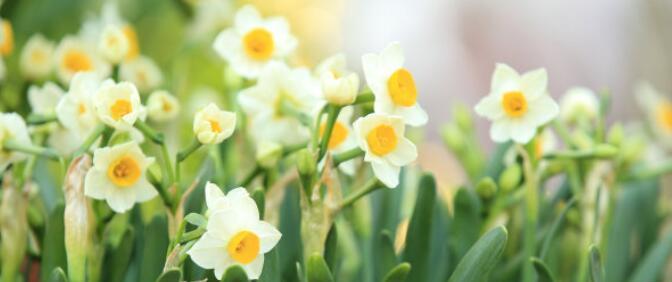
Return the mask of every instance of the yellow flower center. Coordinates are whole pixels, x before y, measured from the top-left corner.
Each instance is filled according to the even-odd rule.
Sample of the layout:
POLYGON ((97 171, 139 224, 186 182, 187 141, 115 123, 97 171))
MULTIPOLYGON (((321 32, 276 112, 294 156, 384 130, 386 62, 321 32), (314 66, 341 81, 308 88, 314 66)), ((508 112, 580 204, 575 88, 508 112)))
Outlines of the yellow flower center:
POLYGON ((3 20, 0 24, 1 24, 0 28, 2 28, 2 35, 3 33, 2 39, 0 42, 0 54, 4 56, 5 55, 7 55, 12 52, 14 43, 13 33, 12 26, 10 22, 6 20, 3 20))
POLYGON ((164 98, 162 108, 164 112, 171 112, 173 108, 173 107, 170 101, 169 100, 164 98))
POLYGON ((411 73, 407 70, 403 68, 400 68, 391 75, 387 82, 389 94, 394 104, 407 107, 415 105, 417 97, 417 90, 415 84, 414 79, 411 73))
POLYGON ((92 70, 93 66, 92 62, 88 55, 80 50, 70 50, 64 55, 63 63, 64 67, 72 72, 87 71, 92 70))
POLYGON ((658 118, 658 122, 661 124, 664 129, 668 131, 672 131, 672 103, 668 102, 662 102, 658 107, 658 112, 657 116, 658 118))
POLYGON ((233 259, 242 264, 247 264, 252 262, 256 258, 259 253, 260 247, 260 241, 259 237, 255 234, 251 232, 247 231, 239 231, 236 235, 232 237, 228 244, 227 249, 229 254, 233 259))
POLYGON ((137 35, 134 29, 131 25, 124 25, 126 26, 122 27, 122 31, 126 38, 129 43, 128 54, 127 52, 126 57, 127 59, 131 59, 137 57, 139 54, 139 45, 137 35))
POLYGON ((110 108, 110 114, 114 120, 118 120, 127 114, 131 112, 132 112, 133 108, 131 102, 127 99, 119 99, 114 102, 110 108))
POLYGON ((373 153, 379 156, 385 155, 391 152, 396 148, 398 141, 395 130, 391 126, 382 124, 384 125, 379 125, 368 133, 367 137, 366 137, 369 148, 373 153))
POLYGON ((79 115, 82 115, 86 113, 87 109, 86 105, 83 103, 79 103, 78 106, 78 111, 79 115))
POLYGON ((42 50, 34 50, 30 56, 33 61, 34 62, 40 64, 45 63, 48 59, 47 54, 42 50))
POLYGON ((519 117, 523 115, 527 112, 528 108, 527 100, 526 99, 522 92, 518 91, 512 91, 504 94, 502 100, 502 105, 506 114, 510 117, 519 117))
POLYGON ((218 133, 222 132, 222 128, 219 122, 213 119, 209 119, 208 121, 210 124, 211 129, 214 133, 218 133))
POLYGON ((141 175, 141 170, 140 166, 137 161, 133 158, 129 156, 124 156, 111 163, 108 169, 108 177, 113 184, 120 187, 128 187, 136 183, 139 179, 141 175))
MULTIPOLYGON (((336 121, 332 130, 332 133, 329 140, 328 145, 328 149, 332 149, 336 148, 343 143, 348 136, 349 132, 348 128, 340 122, 336 121)), ((320 126, 319 133, 322 137, 326 127, 326 121, 320 126)))
POLYGON ((243 39, 244 45, 244 49, 247 55, 253 59, 262 61, 267 60, 272 56, 274 49, 274 44, 273 37, 271 33, 265 29, 261 28, 257 28, 252 30, 245 35, 243 39))

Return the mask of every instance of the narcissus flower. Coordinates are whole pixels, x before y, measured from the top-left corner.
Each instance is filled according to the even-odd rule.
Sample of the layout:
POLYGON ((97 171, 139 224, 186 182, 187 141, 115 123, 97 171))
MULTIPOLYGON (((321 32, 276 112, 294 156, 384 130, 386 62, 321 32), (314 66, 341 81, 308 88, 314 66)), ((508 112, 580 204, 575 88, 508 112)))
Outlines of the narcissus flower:
POLYGON ((176 97, 164 90, 153 91, 150 95, 147 101, 147 105, 148 115, 150 119, 154 121, 161 122, 168 121, 174 119, 178 115, 180 110, 180 106, 179 102, 176 97))
POLYGON ((130 130, 137 120, 144 120, 147 114, 147 110, 141 103, 140 97, 135 85, 129 82, 125 82, 115 83, 113 80, 109 79, 102 83, 98 90, 94 93, 93 100, 96 113, 99 119, 106 124, 120 130, 130 130))
POLYGON ((146 157, 136 142, 129 142, 109 147, 101 148, 94 150, 93 166, 88 172, 85 179, 85 194, 93 199, 105 200, 112 210, 119 213, 122 213, 132 208, 135 203, 143 202, 151 199, 158 195, 157 191, 153 187, 146 178, 147 168, 154 162, 154 158, 146 157))
POLYGON ((63 96, 56 107, 56 111, 59 122, 80 140, 84 140, 100 122, 98 119, 94 109, 92 97, 97 90, 100 84, 100 79, 98 75, 94 73, 78 73, 73 78, 67 94, 63 96))
POLYGON ((46 82, 41 88, 35 85, 31 85, 28 90, 28 101, 31 107, 33 113, 48 115, 50 114, 54 114, 57 105, 64 94, 64 91, 56 84, 52 82, 46 82))
POLYGON ((98 42, 98 51, 109 63, 116 64, 126 57, 128 53, 130 48, 130 44, 128 39, 121 28, 117 26, 113 25, 107 25, 103 30, 98 42))
POLYGON ((0 22, 0 55, 5 56, 9 55, 12 51, 14 47, 14 39, 12 25, 8 20, 2 19, 0 22))
POLYGON ((235 20, 234 27, 223 31, 216 38, 213 46, 216 52, 222 57, 227 60, 233 69, 242 76, 249 78, 254 78, 258 76, 266 64, 276 59, 282 59, 289 55, 297 47, 297 41, 294 36, 290 33, 289 26, 285 19, 278 17, 274 17, 266 19, 262 19, 258 11, 252 5, 247 5, 238 10, 235 16, 235 20))
POLYGON ((63 38, 57 48, 55 54, 55 64, 58 76, 63 84, 69 84, 73 76, 79 72, 93 72, 98 73, 99 77, 105 77, 109 75, 110 71, 110 66, 97 56, 97 55, 87 43, 76 37, 70 36, 63 38))
POLYGON ((393 188, 397 186, 399 182, 399 176, 401 167, 410 163, 417 158, 417 150, 415 145, 404 136, 405 128, 403 117, 374 113, 358 119, 353 123, 359 146, 365 153, 364 161, 371 163, 375 176, 388 187, 393 188))
POLYGON ((21 116, 15 113, 2 113, 0 116, 0 173, 4 171, 9 165, 15 162, 21 161, 27 158, 27 155, 17 152, 4 150, 3 145, 6 141, 11 140, 23 144, 32 144, 25 122, 21 116))
POLYGON ((129 81, 136 85, 139 91, 144 94, 157 88, 163 82, 163 77, 160 69, 152 59, 144 56, 137 56, 136 58, 124 61, 121 65, 119 75, 121 80, 129 81))
POLYGON ((547 92, 547 75, 545 69, 539 69, 520 75, 512 68, 503 64, 498 64, 493 74, 490 93, 476 105, 475 110, 478 114, 485 117, 493 122, 490 131, 491 138, 496 142, 504 142, 512 140, 518 143, 528 143, 534 136, 538 127, 554 119, 559 114, 559 107, 547 92))
POLYGON ((647 83, 639 83, 636 87, 635 91, 637 99, 642 109, 646 115, 654 135, 659 137, 664 144, 672 146, 672 100, 661 93, 651 85, 647 83))
POLYGON ((357 74, 346 69, 346 58, 344 54, 338 54, 324 60, 316 69, 316 74, 321 81, 322 94, 325 100, 334 105, 348 105, 353 103, 357 97, 359 88, 359 78, 357 74))
POLYGON ((401 116, 406 124, 413 126, 420 126, 426 124, 428 119, 427 113, 423 110, 417 102, 417 96, 418 94, 414 78, 410 71, 404 67, 404 55, 401 46, 397 43, 392 43, 379 54, 367 54, 362 57, 362 64, 367 83, 375 95, 374 109, 376 113, 395 115, 401 116))
POLYGON ((573 87, 567 91, 560 101, 560 118, 564 121, 570 123, 576 123, 580 120, 593 121, 598 117, 599 111, 599 101, 597 95, 590 89, 583 87, 573 87))
MULTIPOLYGON (((351 120, 353 112, 353 106, 349 106, 342 109, 334 125, 330 139, 327 146, 328 150, 329 151, 334 154, 345 152, 358 146, 351 124, 351 120)), ((343 172, 349 175, 354 175, 356 167, 356 160, 352 159, 340 164, 339 167, 343 172)), ((324 120, 318 129, 321 137, 323 135, 326 125, 326 121, 324 120)))
POLYGON ((264 255, 277 245, 281 237, 281 233, 272 225, 260 219, 258 209, 255 203, 244 188, 238 188, 231 190, 226 196, 215 184, 207 183, 206 188, 206 202, 208 206, 209 214, 207 226, 207 230, 188 252, 192 260, 201 267, 207 269, 213 269, 216 277, 221 279, 226 269, 234 265, 239 265, 244 269, 249 279, 258 279, 263 269, 264 255))
POLYGON ((34 79, 42 79, 49 75, 53 68, 53 56, 55 45, 41 34, 35 34, 28 39, 20 55, 20 67, 21 71, 27 78, 34 79))
POLYGON ((219 109, 219 107, 213 103, 211 103, 196 113, 193 122, 193 130, 198 140, 203 144, 216 144, 220 143, 231 136, 235 130, 236 122, 236 115, 235 113, 219 109))

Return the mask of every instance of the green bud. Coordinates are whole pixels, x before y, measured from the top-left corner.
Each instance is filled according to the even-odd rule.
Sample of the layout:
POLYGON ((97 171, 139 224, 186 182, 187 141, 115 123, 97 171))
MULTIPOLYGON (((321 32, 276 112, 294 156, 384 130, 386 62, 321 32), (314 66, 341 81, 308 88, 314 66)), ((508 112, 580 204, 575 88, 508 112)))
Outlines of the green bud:
POLYGON ((257 162, 261 167, 266 168, 271 168, 275 166, 278 162, 282 156, 283 150, 282 146, 280 144, 273 142, 263 141, 258 144, 257 149, 256 156, 257 162))
POLYGON ((455 121, 458 127, 464 132, 471 132, 473 128, 473 123, 471 114, 470 110, 466 106, 461 104, 457 106, 453 109, 453 113, 455 121))
POLYGON ((607 142, 615 146, 619 146, 623 142, 625 133, 624 134, 624 129, 621 123, 615 123, 609 130, 607 136, 607 142))
POLYGON ((228 67, 227 67, 224 72, 224 81, 228 89, 232 89, 236 90, 241 88, 243 85, 243 78, 235 72, 232 68, 228 67))
POLYGON ((513 190, 517 188, 522 178, 522 170, 519 164, 514 164, 509 166, 500 174, 499 181, 499 185, 503 191, 507 192, 513 190))
POLYGON ((492 199, 490 198, 494 197, 497 191, 497 185, 494 180, 490 177, 486 177, 482 179, 481 179, 476 186, 476 191, 481 198, 485 200, 492 199))
POLYGON ((306 148, 301 150, 296 153, 296 157, 297 167, 300 175, 312 175, 316 170, 315 158, 313 154, 310 150, 306 148))
POLYGON ((610 158, 616 156, 619 152, 617 148, 615 146, 607 144, 598 144, 598 145, 594 147, 594 153, 597 158, 610 158))
POLYGON ((441 133, 443 140, 448 147, 454 152, 459 152, 463 149, 465 145, 464 143, 465 141, 462 133, 456 124, 450 123, 444 126, 441 133))
POLYGON ((582 131, 575 131, 571 136, 571 142, 575 145, 580 149, 587 149, 593 147, 594 143, 594 142, 591 136, 589 136, 586 132, 582 131))

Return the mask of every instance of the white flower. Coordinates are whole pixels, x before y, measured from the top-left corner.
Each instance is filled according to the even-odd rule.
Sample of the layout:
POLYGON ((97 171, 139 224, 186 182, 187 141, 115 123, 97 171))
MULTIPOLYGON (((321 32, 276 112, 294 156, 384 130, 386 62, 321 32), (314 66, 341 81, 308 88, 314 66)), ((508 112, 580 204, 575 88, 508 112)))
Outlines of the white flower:
POLYGON ((74 75, 78 72, 93 72, 98 73, 99 77, 105 77, 109 75, 110 71, 110 66, 97 56, 96 52, 92 51, 92 48, 82 40, 76 37, 66 36, 59 44, 55 53, 55 65, 58 77, 63 84, 69 84, 74 75))
POLYGON ((158 87, 162 83, 163 77, 160 69, 152 59, 144 56, 139 56, 133 59, 125 61, 120 65, 120 71, 119 75, 121 80, 129 81, 136 85, 139 91, 144 94, 158 87))
POLYGON ((215 40, 213 47, 220 56, 227 60, 233 69, 242 76, 249 78, 256 78, 260 73, 266 64, 276 59, 283 59, 293 52, 297 45, 297 39, 290 33, 288 24, 285 19, 278 17, 274 17, 266 19, 262 19, 257 10, 252 5, 246 5, 236 12, 234 26, 221 32, 215 40))
POLYGON ((231 136, 235 130, 236 122, 236 114, 228 111, 220 110, 218 106, 213 103, 211 103, 196 113, 193 122, 193 130, 198 140, 203 144, 216 144, 220 143, 231 136))
POLYGON ((485 97, 476 105, 475 110, 478 114, 485 117, 493 122, 490 131, 491 138, 496 142, 504 142, 512 140, 518 143, 527 143, 535 136, 536 128, 554 119, 559 114, 559 107, 547 92, 547 75, 545 69, 539 69, 520 75, 509 66, 502 64, 497 64, 492 79, 490 94, 485 97))
POLYGON ((401 116, 406 124, 413 126, 420 126, 426 124, 428 120, 427 114, 420 106, 417 102, 417 91, 415 82, 413 76, 410 71, 403 67, 404 63, 404 58, 403 51, 400 45, 395 42, 386 47, 380 54, 365 54, 362 58, 362 63, 363 69, 368 86, 370 87, 375 96, 374 109, 376 113, 395 115, 401 116))
POLYGON ((53 68, 53 56, 55 47, 53 42, 50 41, 40 34, 35 34, 28 39, 20 55, 20 68, 23 75, 30 79, 42 79, 49 75, 53 68))
POLYGON ((269 141, 262 140, 257 142, 256 157, 257 163, 261 166, 265 168, 271 168, 275 166, 282 156, 283 150, 282 146, 278 143, 269 141))
POLYGON ((371 163, 375 176, 388 187, 393 188, 397 186, 399 181, 400 168, 414 161, 417 157, 417 150, 415 145, 404 136, 405 126, 402 117, 375 113, 366 116, 358 118, 354 123, 356 138, 360 148, 365 152, 365 156, 364 160, 371 163))
POLYGON ((291 69, 283 63, 275 62, 269 64, 260 75, 257 84, 240 92, 238 100, 243 110, 250 116, 249 131, 256 140, 264 140, 276 142, 286 145, 295 144, 306 140, 309 136, 309 132, 293 114, 287 112, 287 108, 298 113, 309 115, 321 105, 318 97, 320 90, 317 82, 306 69, 291 69))
POLYGON ((353 103, 358 95, 359 85, 359 78, 356 73, 348 71, 346 68, 346 58, 344 54, 338 54, 324 60, 316 69, 316 73, 319 78, 321 83, 322 93, 325 100, 334 105, 348 105, 353 103))
POLYGON ((98 49, 100 53, 109 63, 116 64, 126 57, 130 47, 129 41, 121 28, 117 26, 113 25, 107 25, 103 30, 98 43, 98 49))
POLYGON ((281 233, 272 225, 260 219, 256 204, 243 187, 231 190, 226 196, 215 184, 207 183, 206 188, 206 201, 209 211, 207 230, 188 252, 192 260, 201 267, 207 269, 214 269, 216 278, 221 279, 226 269, 234 265, 240 265, 245 271, 249 279, 258 279, 263 269, 264 255, 277 245, 281 237, 281 233))
POLYGON ((100 79, 98 75, 94 73, 77 73, 73 78, 67 94, 62 97, 56 108, 56 113, 60 123, 62 125, 74 134, 80 140, 85 140, 100 122, 98 119, 93 106, 92 97, 97 90, 100 84, 100 79))
POLYGON ((64 92, 58 85, 50 81, 45 83, 42 87, 31 85, 28 90, 28 101, 31 107, 33 113, 48 115, 50 114, 54 114, 56 110, 56 107, 64 94, 64 92))
POLYGON ((139 55, 139 45, 136 32, 132 25, 122 18, 119 12, 116 1, 107 1, 102 5, 100 15, 90 15, 88 19, 82 24, 79 33, 80 37, 87 41, 97 45, 100 35, 107 26, 113 25, 121 29, 128 43, 128 50, 126 55, 126 59, 133 59, 139 55))
POLYGON ((180 110, 180 106, 179 102, 176 97, 164 90, 158 90, 151 93, 147 101, 147 105, 148 115, 150 119, 159 122, 163 122, 168 121, 174 119, 178 115, 180 110))
POLYGON ((649 122, 653 134, 661 139, 660 141, 666 145, 672 146, 672 100, 661 93, 650 84, 641 82, 637 85, 635 91, 636 97, 649 122))
POLYGON ((2 113, 0 116, 0 173, 4 171, 10 164, 24 160, 28 157, 25 154, 13 151, 8 151, 4 150, 3 145, 6 141, 10 140, 22 144, 31 144, 31 141, 26 124, 22 117, 15 113, 2 113))
POLYGON ((143 121, 147 114, 147 110, 141 103, 140 97, 134 83, 126 82, 115 83, 113 80, 109 79, 102 83, 98 90, 93 95, 95 111, 98 117, 103 123, 120 130, 130 130, 138 119, 143 121))
POLYGON ((560 118, 564 121, 570 123, 575 123, 582 119, 590 121, 597 119, 599 112, 599 100, 595 93, 590 89, 583 87, 574 87, 567 91, 560 101, 560 118))
MULTIPOLYGON (((336 154, 344 152, 354 148, 358 146, 351 124, 351 120, 353 112, 353 106, 347 106, 342 109, 334 125, 327 147, 329 152, 336 154)), ((349 160, 340 164, 339 167, 343 172, 349 175, 354 175, 356 167, 356 160, 349 160)), ((327 121, 323 119, 322 123, 318 129, 321 137, 323 136, 327 121)))
POLYGON ((154 162, 154 158, 146 157, 136 142, 130 142, 109 147, 101 148, 94 150, 93 166, 88 172, 85 179, 85 195, 95 199, 105 200, 112 210, 119 213, 122 213, 132 208, 135 203, 143 202, 151 199, 158 195, 156 191, 146 178, 147 168, 154 162))
POLYGON ((223 0, 199 0, 194 3, 194 16, 187 34, 194 37, 199 37, 206 36, 225 27, 229 26, 233 16, 234 9, 234 5, 233 1, 223 0))

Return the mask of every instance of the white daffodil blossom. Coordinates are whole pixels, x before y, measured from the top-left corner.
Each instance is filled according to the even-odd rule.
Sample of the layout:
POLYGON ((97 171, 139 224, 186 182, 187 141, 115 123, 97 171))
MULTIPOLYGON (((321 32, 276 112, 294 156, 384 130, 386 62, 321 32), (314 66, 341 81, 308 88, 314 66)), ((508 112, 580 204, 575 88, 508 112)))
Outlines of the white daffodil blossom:
POLYGON ((93 104, 93 93, 95 93, 100 85, 100 77, 95 73, 77 73, 72 80, 67 94, 63 96, 56 107, 56 113, 59 120, 60 124, 70 131, 75 137, 81 141, 88 137, 95 128, 100 122, 95 112, 93 104))
MULTIPOLYGON (((332 130, 332 133, 326 148, 333 154, 341 153, 357 147, 358 145, 351 123, 352 116, 354 110, 352 106, 349 106, 342 108, 332 130)), ((340 170, 349 175, 354 175, 356 167, 356 160, 352 159, 344 162, 339 165, 340 170)), ((321 137, 322 136, 326 126, 327 121, 323 120, 318 130, 321 137)), ((325 158, 321 161, 324 162, 325 158)))
POLYGON ((217 144, 222 142, 233 134, 236 124, 236 113, 222 110, 214 103, 211 103, 196 113, 193 122, 193 130, 199 142, 203 144, 217 144))
POLYGON ((534 136, 538 127, 554 119, 559 114, 559 107, 547 92, 547 75, 545 69, 539 69, 520 75, 512 68, 504 64, 497 64, 492 80, 490 93, 476 105, 475 110, 478 114, 485 117, 491 121, 490 136, 496 142, 505 142, 509 140, 525 144, 529 142, 534 136))
POLYGON ((76 37, 68 36, 61 40, 55 52, 55 62, 54 62, 58 77, 63 84, 69 84, 74 75, 79 72, 93 72, 98 73, 99 77, 107 77, 110 73, 110 65, 98 57, 97 53, 91 50, 95 49, 91 47, 86 42, 76 37))
POLYGON ((21 52, 19 64, 22 74, 28 78, 34 80, 46 78, 50 74, 53 69, 53 59, 55 44, 47 39, 42 34, 34 34, 29 38, 21 52))
POLYGON ((113 64, 117 64, 122 61, 126 57, 128 52, 130 48, 130 44, 128 39, 121 28, 115 25, 107 25, 103 30, 98 41, 98 51, 109 63, 113 64))
POLYGON ((574 87, 569 89, 561 99, 560 102, 560 119, 568 123, 576 123, 582 120, 592 121, 596 120, 599 114, 599 100, 596 94, 590 89, 583 87, 574 87))
POLYGON ((301 124, 300 120, 293 114, 287 112, 287 108, 296 113, 310 116, 313 111, 319 108, 322 103, 318 98, 320 92, 319 84, 306 68, 290 69, 286 64, 278 62, 272 62, 261 73, 257 84, 240 92, 238 99, 240 105, 250 118, 248 125, 250 133, 255 139, 276 142, 286 145, 290 145, 302 142, 309 138, 309 130, 301 124))
POLYGON ((147 105, 148 117, 152 120, 158 122, 164 122, 169 121, 175 119, 178 115, 180 110, 180 106, 179 102, 176 97, 172 95, 168 92, 164 90, 158 90, 151 93, 147 101, 147 105))
POLYGON ((0 113, 0 173, 5 171, 8 166, 13 163, 24 160, 28 157, 26 154, 14 151, 5 150, 3 144, 7 141, 11 140, 20 144, 28 145, 32 143, 28 131, 26 124, 22 117, 15 113, 0 113))
POLYGON ((428 115, 417 102, 417 90, 414 78, 410 71, 404 67, 404 55, 401 46, 395 42, 386 47, 380 54, 365 54, 362 58, 362 64, 367 84, 375 95, 374 109, 376 113, 395 115, 403 117, 403 121, 410 126, 421 126, 427 123, 428 119, 428 115))
POLYGON ((56 113, 56 107, 64 94, 64 90, 60 88, 57 84, 50 82, 47 82, 41 87, 35 85, 31 85, 28 90, 28 101, 31 107, 32 112, 37 114, 50 115, 56 113))
POLYGON ((102 122, 116 129, 127 131, 131 129, 137 120, 144 120, 147 114, 147 110, 141 103, 140 96, 134 84, 126 82, 115 83, 113 80, 109 79, 102 83, 93 96, 93 102, 96 114, 102 122))
POLYGON ((91 15, 82 25, 79 34, 83 39, 92 43, 93 44, 98 44, 99 37, 107 26, 114 26, 120 29, 128 42, 128 50, 124 59, 131 60, 135 58, 139 55, 139 45, 136 31, 132 25, 122 18, 118 10, 116 1, 108 1, 102 5, 100 15, 91 15))
POLYGON ((290 32, 289 25, 285 19, 278 17, 273 17, 266 19, 262 19, 258 11, 252 5, 246 5, 238 10, 235 15, 234 26, 221 32, 216 38, 213 47, 218 54, 227 61, 236 72, 242 76, 248 78, 255 78, 259 76, 263 68, 270 62, 274 60, 282 60, 294 51, 297 45, 297 40, 290 32))
POLYGON ((8 20, 4 19, 0 19, 0 29, 2 36, 0 36, 0 54, 4 57, 8 56, 12 51, 14 47, 14 38, 12 26, 8 20))
POLYGON ((94 150, 93 162, 93 166, 88 172, 85 179, 85 195, 94 199, 105 200, 112 210, 119 213, 122 213, 132 208, 135 203, 147 201, 158 195, 158 193, 146 178, 147 168, 154 162, 154 158, 146 157, 140 148, 137 142, 133 141, 109 147, 101 148, 94 150))
POLYGON ((152 59, 144 56, 138 56, 136 58, 124 61, 120 66, 120 71, 119 76, 121 80, 129 81, 136 85, 136 86, 141 93, 145 94, 159 87, 163 80, 163 77, 160 69, 152 59))
POLYGON ((359 89, 359 78, 357 74, 346 69, 346 58, 344 54, 340 53, 326 59, 316 68, 316 75, 320 80, 323 98, 331 104, 342 106, 352 104, 357 97, 359 89))
POLYGON ((402 117, 377 113, 373 113, 363 117, 358 118, 354 123, 354 129, 358 145, 365 153, 364 161, 371 163, 374 173, 379 180, 389 188, 395 188, 399 183, 399 176, 401 167, 413 162, 417 157, 417 150, 415 145, 408 139, 404 136, 405 130, 405 125, 402 117))
POLYGON ((649 83, 641 82, 636 85, 635 92, 637 100, 647 118, 652 132, 655 137, 656 135, 663 146, 672 147, 672 99, 666 96, 661 93, 649 83))
POLYGON ((206 185, 206 203, 208 207, 208 220, 206 231, 187 253, 196 264, 205 269, 214 269, 215 278, 221 279, 226 269, 234 265, 238 265, 244 269, 249 279, 258 279, 263 269, 264 255, 276 246, 282 235, 273 225, 261 220, 255 201, 251 198, 245 189, 241 187, 233 189, 226 196, 215 184, 210 183, 206 185))
POLYGON ((193 3, 194 16, 187 33, 189 35, 196 38, 201 38, 229 26, 233 17, 234 9, 234 4, 232 1, 212 0, 200 0, 193 3))

